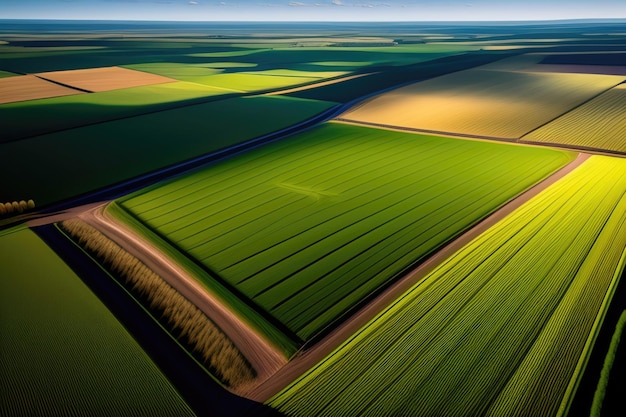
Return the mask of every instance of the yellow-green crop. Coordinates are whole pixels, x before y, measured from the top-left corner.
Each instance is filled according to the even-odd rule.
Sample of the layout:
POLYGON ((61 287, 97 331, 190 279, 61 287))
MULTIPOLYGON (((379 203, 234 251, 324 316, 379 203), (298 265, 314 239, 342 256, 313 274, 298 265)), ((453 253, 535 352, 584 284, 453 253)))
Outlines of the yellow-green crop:
POLYGON ((553 416, 566 411, 606 307, 610 301, 614 285, 621 273, 626 242, 626 160, 596 156, 528 202, 452 256, 321 362, 269 401, 271 405, 290 416, 444 415, 449 416, 485 415, 494 416, 553 416))

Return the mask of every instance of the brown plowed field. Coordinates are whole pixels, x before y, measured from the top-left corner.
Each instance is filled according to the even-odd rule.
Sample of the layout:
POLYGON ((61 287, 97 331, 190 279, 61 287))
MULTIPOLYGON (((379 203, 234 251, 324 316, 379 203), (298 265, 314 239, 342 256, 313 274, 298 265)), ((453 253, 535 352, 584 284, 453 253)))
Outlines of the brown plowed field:
POLYGON ((99 92, 148 85, 176 82, 177 80, 149 73, 118 67, 102 67, 100 68, 48 72, 36 74, 39 77, 66 85, 72 87, 92 92, 99 92))
POLYGON ((25 75, 23 76, 15 76, 0 79, 0 104, 45 98, 78 94, 82 93, 76 90, 52 83, 32 75, 25 75))

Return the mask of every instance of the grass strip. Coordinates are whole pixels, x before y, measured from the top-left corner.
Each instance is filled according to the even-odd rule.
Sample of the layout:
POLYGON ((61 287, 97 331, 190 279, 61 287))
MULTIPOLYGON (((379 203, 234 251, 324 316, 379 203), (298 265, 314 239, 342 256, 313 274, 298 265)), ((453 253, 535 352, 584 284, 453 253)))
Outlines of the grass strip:
POLYGON ((268 321, 230 289, 221 284, 212 274, 204 269, 169 242, 160 237, 131 215, 121 206, 114 201, 106 207, 106 213, 131 228, 136 233, 145 238, 162 252, 177 262, 179 266, 183 268, 198 280, 211 295, 228 305, 245 323, 258 331, 268 340, 272 342, 287 358, 291 357, 297 350, 299 343, 278 329, 268 321))

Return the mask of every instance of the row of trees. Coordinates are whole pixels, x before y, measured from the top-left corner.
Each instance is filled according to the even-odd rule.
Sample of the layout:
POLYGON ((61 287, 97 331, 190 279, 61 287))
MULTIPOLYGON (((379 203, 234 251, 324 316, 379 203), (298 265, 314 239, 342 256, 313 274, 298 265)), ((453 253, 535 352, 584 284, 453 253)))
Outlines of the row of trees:
POLYGON ((3 203, 0 203, 0 216, 10 216, 14 214, 19 214, 25 212, 25 211, 34 209, 35 205, 34 201, 31 198, 27 201, 23 200, 3 203))

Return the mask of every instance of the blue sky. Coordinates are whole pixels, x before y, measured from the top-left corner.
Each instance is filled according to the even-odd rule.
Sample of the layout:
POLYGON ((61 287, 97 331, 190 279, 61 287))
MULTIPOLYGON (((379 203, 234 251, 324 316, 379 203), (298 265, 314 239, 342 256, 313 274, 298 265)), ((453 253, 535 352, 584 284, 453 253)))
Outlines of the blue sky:
POLYGON ((174 20, 219 21, 235 20, 278 21, 284 20, 297 21, 454 21, 521 20, 540 20, 594 18, 626 18, 626 0, 524 0, 504 1, 498 0, 285 0, 0 0, 0 18, 51 19, 80 19, 103 20, 107 19, 134 20, 174 20))

